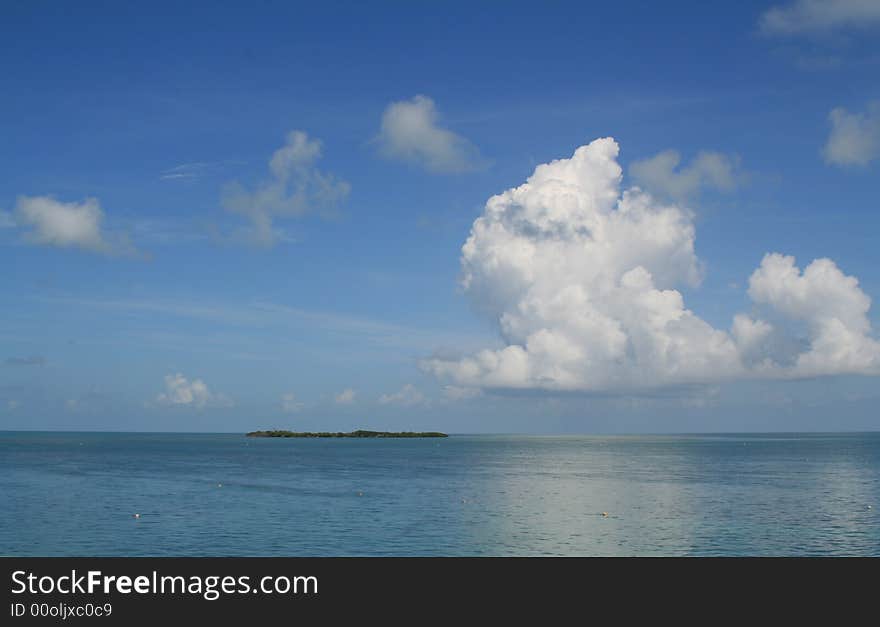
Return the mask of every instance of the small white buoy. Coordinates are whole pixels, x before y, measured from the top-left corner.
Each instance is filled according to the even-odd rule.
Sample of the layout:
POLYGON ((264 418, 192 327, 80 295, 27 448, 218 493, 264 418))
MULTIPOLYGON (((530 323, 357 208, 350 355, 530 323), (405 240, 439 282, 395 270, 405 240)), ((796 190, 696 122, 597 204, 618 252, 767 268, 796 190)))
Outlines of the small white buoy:
POLYGON ((136 519, 139 519, 140 518, 140 514, 138 513, 136 513, 132 516, 136 519))
POLYGON ((872 506, 870 505, 868 505, 867 508, 868 509, 870 510, 871 508, 872 510, 872 506))
POLYGON ((222 483, 218 483, 217 486, 218 487, 222 487, 223 485, 222 483))

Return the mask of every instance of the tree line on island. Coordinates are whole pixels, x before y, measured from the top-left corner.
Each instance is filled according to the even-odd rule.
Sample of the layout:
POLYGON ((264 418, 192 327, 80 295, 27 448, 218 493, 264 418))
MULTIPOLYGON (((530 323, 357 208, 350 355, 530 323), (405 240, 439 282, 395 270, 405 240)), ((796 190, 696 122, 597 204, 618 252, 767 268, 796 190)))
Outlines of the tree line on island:
POLYGON ((358 430, 350 432, 298 432, 286 430, 265 430, 259 431, 247 432, 246 437, 292 438, 441 438, 448 437, 446 433, 436 432, 393 432, 362 430, 358 430))

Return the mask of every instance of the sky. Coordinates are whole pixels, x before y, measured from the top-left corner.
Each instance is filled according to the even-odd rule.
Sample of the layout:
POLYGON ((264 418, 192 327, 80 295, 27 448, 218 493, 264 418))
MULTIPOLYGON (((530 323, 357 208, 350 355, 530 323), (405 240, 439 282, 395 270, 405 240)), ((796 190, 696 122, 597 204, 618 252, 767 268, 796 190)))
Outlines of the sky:
POLYGON ((880 175, 880 0, 771 0, 738 2, 364 3, 229 2, 189 3, 3 2, 0 24, 0 410, 0 429, 233 432, 263 428, 443 430, 454 433, 586 433, 876 430, 880 355, 874 299, 880 295, 877 182, 880 175))

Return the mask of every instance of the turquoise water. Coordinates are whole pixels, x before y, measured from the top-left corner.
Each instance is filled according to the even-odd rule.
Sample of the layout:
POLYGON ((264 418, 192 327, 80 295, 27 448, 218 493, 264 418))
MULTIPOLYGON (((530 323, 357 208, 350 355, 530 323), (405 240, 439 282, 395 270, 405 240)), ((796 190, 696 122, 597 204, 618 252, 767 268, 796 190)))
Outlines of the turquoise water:
POLYGON ((163 556, 484 555, 880 555, 880 434, 748 434, 696 436, 456 436, 440 440, 336 440, 254 439, 227 434, 0 433, 0 555, 163 556))

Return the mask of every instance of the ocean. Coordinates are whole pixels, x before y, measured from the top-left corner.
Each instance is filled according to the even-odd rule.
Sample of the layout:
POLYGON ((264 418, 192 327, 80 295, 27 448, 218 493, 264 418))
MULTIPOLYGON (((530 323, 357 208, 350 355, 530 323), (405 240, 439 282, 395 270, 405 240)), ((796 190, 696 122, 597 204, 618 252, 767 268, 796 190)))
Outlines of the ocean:
POLYGON ((808 555, 880 556, 880 433, 581 436, 460 435, 442 439, 257 439, 234 434, 193 434, 0 432, 0 556, 785 556, 808 555))

